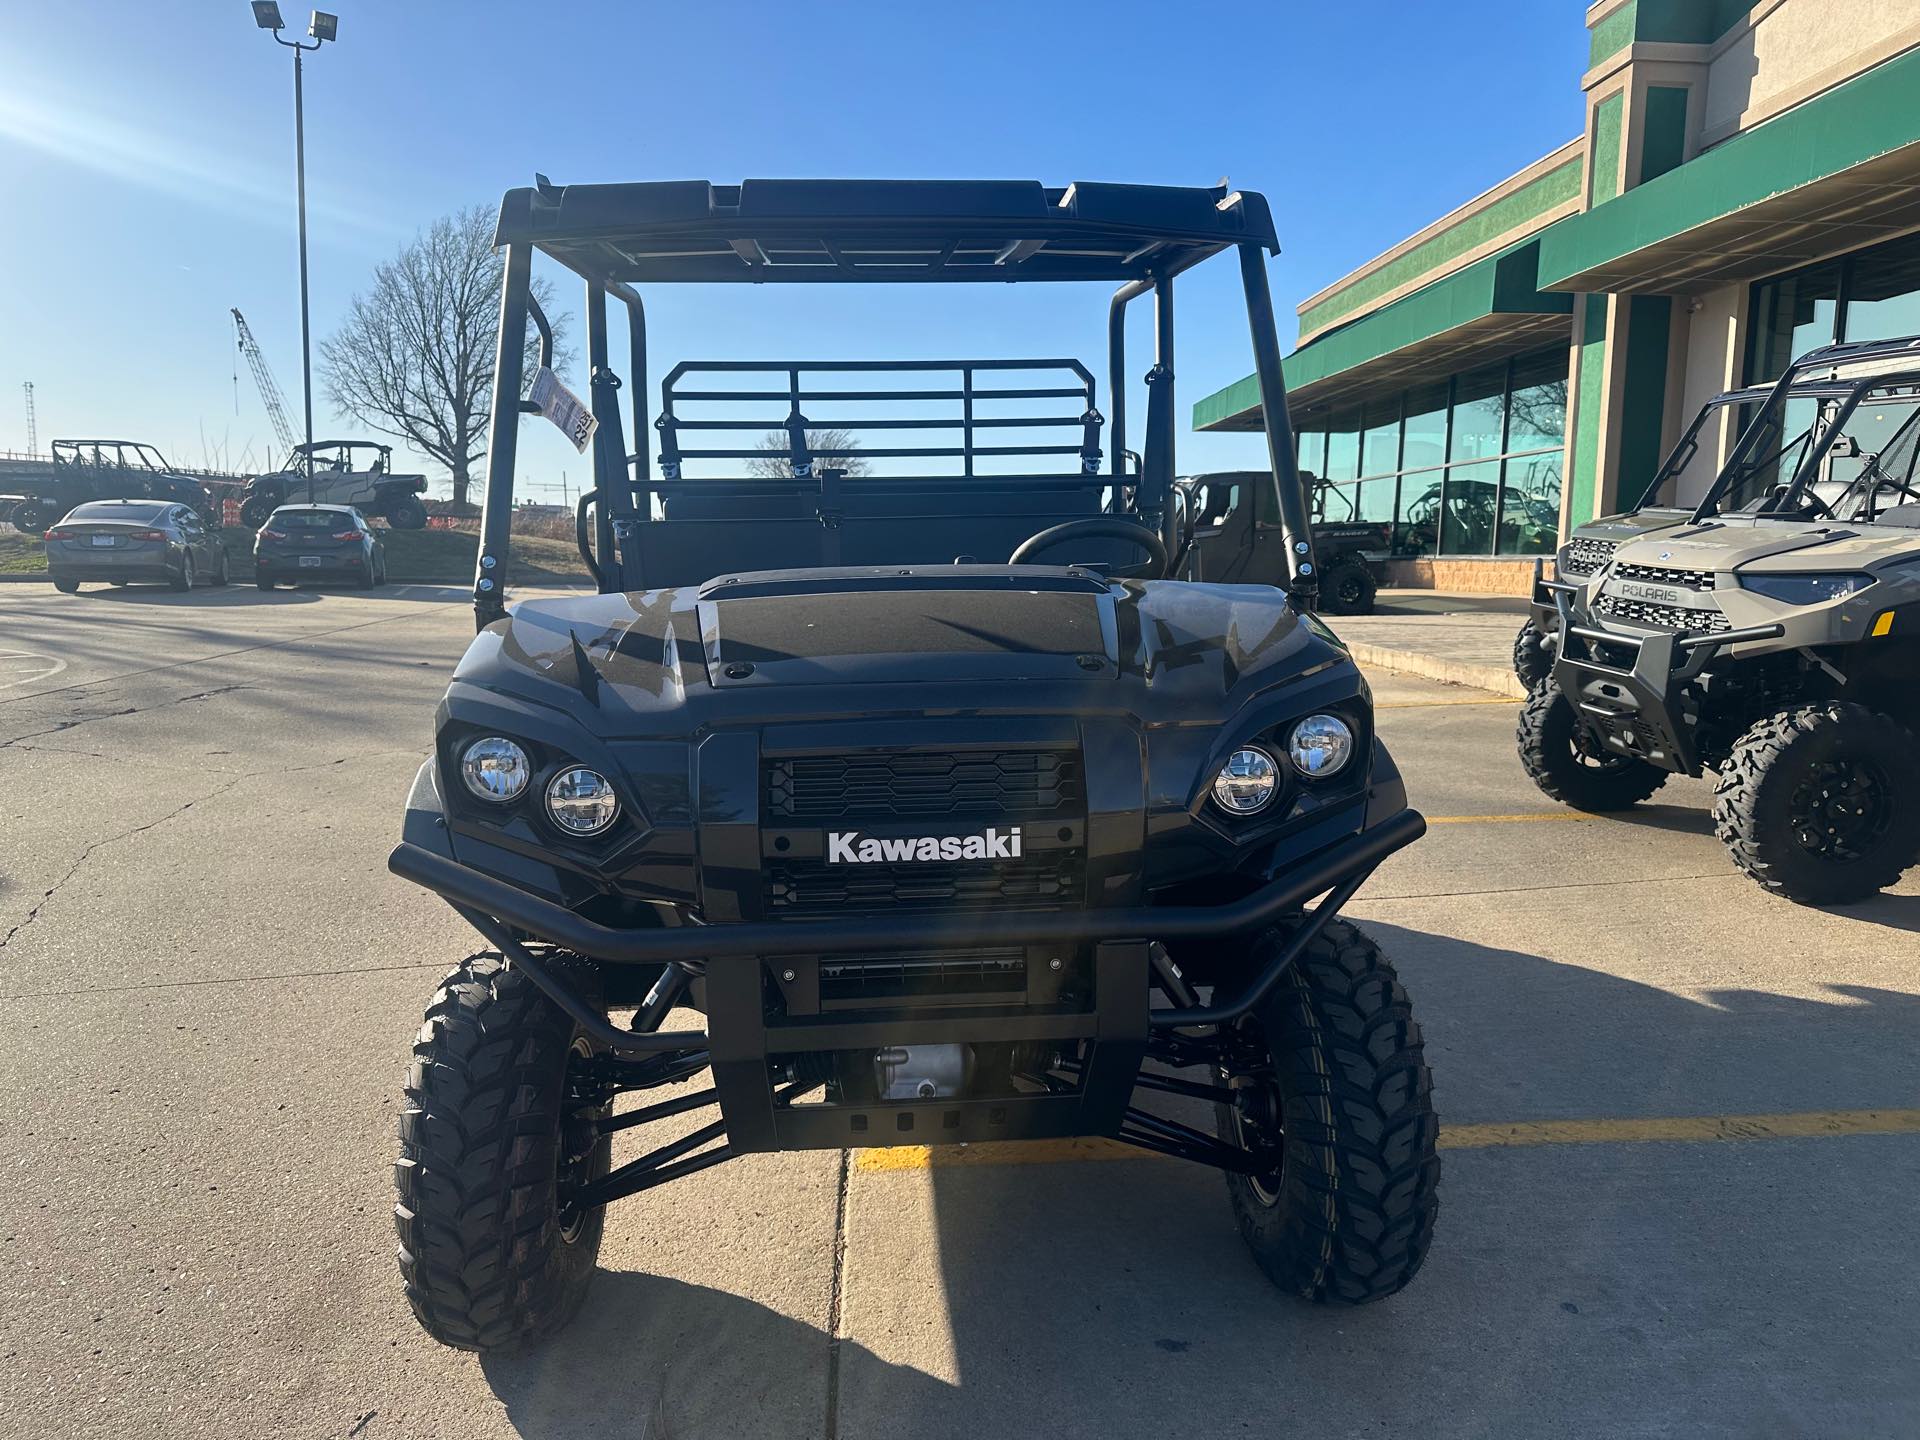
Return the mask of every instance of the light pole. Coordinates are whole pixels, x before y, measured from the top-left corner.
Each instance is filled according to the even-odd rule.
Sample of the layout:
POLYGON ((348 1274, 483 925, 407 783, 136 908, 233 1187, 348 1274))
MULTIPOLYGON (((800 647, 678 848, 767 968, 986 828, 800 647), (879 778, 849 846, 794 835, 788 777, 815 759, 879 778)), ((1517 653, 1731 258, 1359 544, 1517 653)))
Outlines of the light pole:
POLYGON ((252 0, 253 15, 259 28, 271 31, 276 42, 293 50, 296 127, 296 162, 300 272, 303 394, 305 428, 304 469, 306 475, 308 504, 314 503, 313 458, 313 416, 311 378, 309 297, 304 170, 304 132, 302 79, 303 51, 318 50, 323 43, 337 38, 337 16, 326 12, 313 10, 308 33, 314 43, 307 45, 281 37, 284 23, 276 0, 252 0))

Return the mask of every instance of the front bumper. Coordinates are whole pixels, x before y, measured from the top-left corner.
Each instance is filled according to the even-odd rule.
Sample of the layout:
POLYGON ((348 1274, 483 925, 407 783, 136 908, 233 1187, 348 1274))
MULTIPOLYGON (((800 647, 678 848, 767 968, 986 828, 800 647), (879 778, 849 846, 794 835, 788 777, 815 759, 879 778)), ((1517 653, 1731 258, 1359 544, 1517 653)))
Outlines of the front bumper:
POLYGON ((1688 687, 1723 650, 1735 645, 1777 638, 1784 630, 1777 624, 1700 634, 1604 629, 1578 623, 1570 604, 1581 588, 1562 582, 1542 582, 1554 601, 1560 638, 1553 683, 1568 700, 1588 736, 1611 753, 1646 761, 1670 772, 1697 775, 1701 767, 1695 736, 1699 705, 1688 687))
POLYGON ((1403 809, 1333 844, 1238 900, 1212 905, 1094 907, 1037 913, 942 913, 636 929, 604 926, 418 843, 404 842, 389 857, 391 871, 439 893, 609 1051, 627 1055, 707 1051, 732 1151, 1104 1135, 1119 1131, 1151 1031, 1230 1023, 1262 1002, 1324 924, 1385 858, 1425 833, 1423 817, 1403 809), (1012 1041, 1085 1045, 1084 1079, 1071 1093, 1005 1095, 909 1102, 788 1106, 777 1103, 774 1079, 783 1062, 810 1055, 894 1046, 1004 1044, 1012 1041), (1062 996, 1052 1003, 942 1007, 905 1003, 838 1014, 768 1004, 769 995, 817 988, 821 956, 898 955, 932 944, 945 948, 1016 946, 1091 949, 1091 985, 1079 999, 1062 996), (704 971, 705 1030, 643 1033, 618 1028, 520 937, 528 936, 613 966, 694 964, 704 971), (1228 941, 1291 924, 1287 939, 1236 993, 1157 1012, 1150 1008, 1157 940, 1228 941), (1305 904, 1324 892, 1328 898, 1304 914, 1305 904))

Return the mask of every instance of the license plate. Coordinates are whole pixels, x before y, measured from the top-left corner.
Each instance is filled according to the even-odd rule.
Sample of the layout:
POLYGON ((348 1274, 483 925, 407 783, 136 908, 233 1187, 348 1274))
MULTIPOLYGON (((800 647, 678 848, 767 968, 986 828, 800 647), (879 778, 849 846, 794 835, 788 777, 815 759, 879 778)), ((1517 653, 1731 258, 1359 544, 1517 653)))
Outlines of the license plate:
POLYGON ((101 547, 112 547, 116 542, 116 537, 109 535, 95 535, 91 539, 92 546, 101 547))
POLYGON ((321 557, 317 556, 299 556, 298 561, 299 567, 305 567, 318 568, 322 562, 321 557))

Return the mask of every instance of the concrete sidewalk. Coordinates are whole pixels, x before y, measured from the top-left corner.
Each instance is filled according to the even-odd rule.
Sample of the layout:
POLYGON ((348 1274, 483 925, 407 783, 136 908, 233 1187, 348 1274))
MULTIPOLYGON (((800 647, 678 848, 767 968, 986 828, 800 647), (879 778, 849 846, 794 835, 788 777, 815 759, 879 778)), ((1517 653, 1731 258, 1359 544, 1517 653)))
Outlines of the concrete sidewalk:
POLYGON ((1525 691, 1511 671, 1511 654, 1514 637, 1526 617, 1527 601, 1516 597, 1389 589, 1380 591, 1375 615, 1331 618, 1329 622, 1363 667, 1379 667, 1436 680, 1470 686, 1515 698, 1524 698, 1525 691))

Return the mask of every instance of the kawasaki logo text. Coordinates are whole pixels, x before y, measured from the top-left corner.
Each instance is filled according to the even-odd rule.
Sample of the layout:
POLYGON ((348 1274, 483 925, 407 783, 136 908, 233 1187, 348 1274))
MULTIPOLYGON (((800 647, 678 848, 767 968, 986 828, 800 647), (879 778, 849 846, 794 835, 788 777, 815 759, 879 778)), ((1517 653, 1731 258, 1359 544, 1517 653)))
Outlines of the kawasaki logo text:
POLYGON ((1021 857, 1021 828, 1016 826, 1004 831, 993 828, 968 836, 862 837, 859 832, 828 832, 828 863, 851 864, 1011 859, 1021 857))

